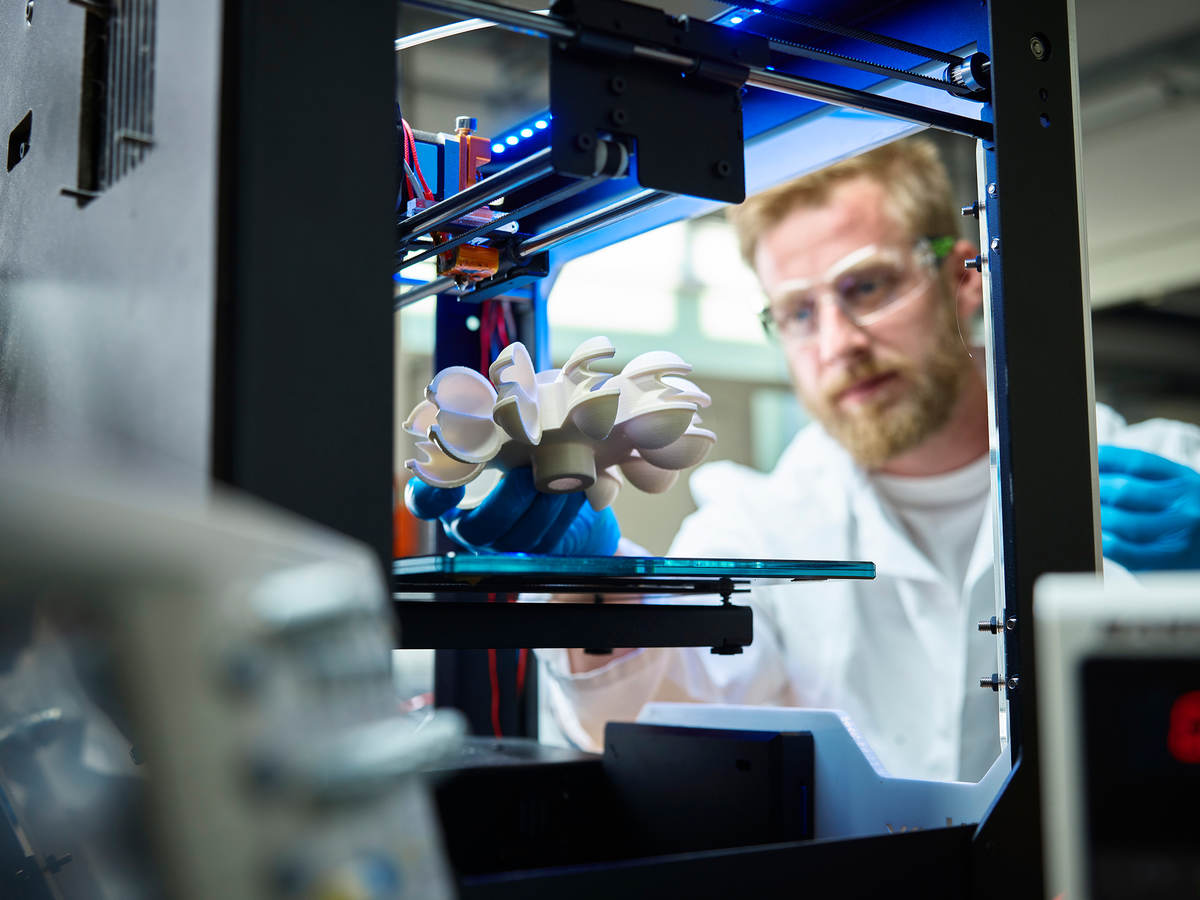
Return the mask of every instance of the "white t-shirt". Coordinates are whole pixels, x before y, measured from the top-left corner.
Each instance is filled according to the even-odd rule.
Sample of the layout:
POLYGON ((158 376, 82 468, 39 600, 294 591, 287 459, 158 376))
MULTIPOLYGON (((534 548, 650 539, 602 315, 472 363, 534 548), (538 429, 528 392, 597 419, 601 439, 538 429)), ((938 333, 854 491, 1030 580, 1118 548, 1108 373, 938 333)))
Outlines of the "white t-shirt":
POLYGON ((989 472, 987 454, 956 470, 935 476, 911 477, 875 474, 870 479, 881 497, 896 514, 916 546, 955 592, 962 591, 969 561, 987 505, 989 493, 989 472))

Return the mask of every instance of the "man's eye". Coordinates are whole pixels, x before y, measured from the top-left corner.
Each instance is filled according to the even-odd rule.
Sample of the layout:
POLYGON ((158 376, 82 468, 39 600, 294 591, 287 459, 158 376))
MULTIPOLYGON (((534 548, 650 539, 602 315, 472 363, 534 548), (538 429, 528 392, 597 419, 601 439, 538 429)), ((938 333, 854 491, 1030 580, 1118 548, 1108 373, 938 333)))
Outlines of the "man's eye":
POLYGON ((895 278, 887 272, 870 272, 848 278, 839 286, 839 292, 846 301, 859 304, 874 302, 887 295, 892 289, 895 283, 895 278))
POLYGON ((880 276, 870 276, 851 280, 845 287, 846 296, 870 297, 885 289, 885 280, 880 276))
POLYGON ((786 312, 786 318, 794 322, 806 322, 812 318, 814 310, 812 302, 803 302, 791 306, 786 312))

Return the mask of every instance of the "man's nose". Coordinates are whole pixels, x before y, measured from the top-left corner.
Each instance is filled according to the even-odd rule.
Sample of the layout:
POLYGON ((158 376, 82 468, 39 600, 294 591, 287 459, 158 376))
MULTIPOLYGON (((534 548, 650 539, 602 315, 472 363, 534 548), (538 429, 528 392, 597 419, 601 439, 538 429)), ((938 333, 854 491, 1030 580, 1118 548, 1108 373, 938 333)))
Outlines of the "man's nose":
POLYGON ((819 303, 818 322, 819 328, 817 336, 820 360, 823 363, 831 362, 845 356, 860 352, 868 346, 869 340, 862 328, 855 323, 832 297, 827 296, 819 303))

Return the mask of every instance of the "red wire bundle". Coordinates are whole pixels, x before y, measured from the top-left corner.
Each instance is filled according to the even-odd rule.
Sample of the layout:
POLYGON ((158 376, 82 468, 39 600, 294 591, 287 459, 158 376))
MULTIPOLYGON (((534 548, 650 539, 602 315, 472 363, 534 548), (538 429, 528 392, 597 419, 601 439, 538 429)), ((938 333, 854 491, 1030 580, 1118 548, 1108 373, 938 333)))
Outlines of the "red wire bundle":
MULTIPOLYGON (((500 689, 498 667, 498 654, 496 649, 488 649, 489 678, 491 694, 490 710, 494 737, 503 738, 503 733, 500 720, 500 689)), ((518 653, 516 681, 516 697, 518 702, 524 697, 528 658, 528 652, 527 648, 521 648, 518 653)), ((516 602, 517 594, 507 594, 505 602, 516 602)), ((497 598, 496 593, 488 593, 488 602, 495 602, 497 598)))
POLYGON ((428 201, 434 201, 434 194, 429 188, 422 174, 416 150, 415 140, 412 130, 407 121, 401 119, 404 133, 404 161, 412 170, 419 182, 424 195, 424 199, 428 201))
MULTIPOLYGON (((500 689, 498 667, 498 654, 496 649, 488 649, 489 678, 491 695, 490 710, 493 733, 496 738, 503 738, 503 733, 500 718, 500 689)), ((523 648, 518 653, 516 692, 518 701, 523 697, 526 677, 528 650, 523 648)), ((516 602, 517 594, 507 594, 506 602, 516 602)), ((488 602, 496 602, 498 596, 494 593, 488 593, 488 602)))

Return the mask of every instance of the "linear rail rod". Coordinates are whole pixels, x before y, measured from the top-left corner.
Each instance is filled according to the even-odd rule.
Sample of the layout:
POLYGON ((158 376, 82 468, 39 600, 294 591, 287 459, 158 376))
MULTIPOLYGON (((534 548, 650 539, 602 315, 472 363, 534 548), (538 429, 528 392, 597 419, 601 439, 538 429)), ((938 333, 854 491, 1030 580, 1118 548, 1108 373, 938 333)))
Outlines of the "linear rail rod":
POLYGON ((517 257, 526 258, 577 237, 587 234, 604 226, 624 219, 644 209, 659 205, 669 199, 672 194, 656 191, 644 191, 629 198, 612 204, 555 227, 541 234, 532 236, 521 243, 517 250, 517 257))
POLYGON ((506 193, 536 181, 553 173, 553 166, 550 159, 551 150, 548 146, 519 162, 488 177, 400 222, 397 236, 400 241, 431 230, 499 197, 506 193))
MULTIPOLYGON (((520 259, 525 259, 571 239, 584 235, 608 224, 623 220, 641 210, 656 206, 673 196, 665 192, 645 191, 631 198, 612 204, 527 239, 517 248, 516 256, 520 259)), ((427 297, 456 289, 456 283, 452 277, 444 276, 413 288, 397 296, 394 301, 394 310, 398 310, 427 297)))
POLYGON ((608 176, 595 176, 571 182, 519 208, 509 212, 487 224, 479 226, 425 250, 414 257, 405 259, 396 266, 396 271, 401 271, 406 268, 456 248, 469 241, 488 235, 507 224, 517 222, 523 217, 534 214, 549 206, 562 202, 604 180, 608 176))
POLYGON ((418 301, 430 296, 454 290, 456 286, 455 280, 449 276, 444 276, 433 279, 426 284, 417 286, 405 292, 398 295, 394 298, 393 311, 398 311, 418 301))
POLYGON ((902 101, 889 97, 755 67, 751 69, 745 84, 767 90, 820 101, 839 106, 867 111, 985 140, 992 140, 992 127, 990 123, 944 111, 902 101))
MULTIPOLYGON (((631 198, 612 204, 527 239, 518 247, 516 255, 520 259, 525 259, 571 239, 584 235, 608 224, 623 220, 641 210, 653 207, 669 199, 673 195, 663 192, 645 191, 631 198)), ((456 289, 456 283, 453 278, 445 276, 413 288, 397 296, 394 301, 394 310, 398 310, 427 297, 456 289)))
MULTIPOLYGON (((753 67, 745 83, 758 88, 880 114, 986 140, 991 140, 992 130, 990 123, 880 95, 815 80, 753 67)), ((450 14, 483 18, 518 31, 569 40, 576 36, 577 29, 551 16, 537 15, 483 0, 405 0, 418 6, 450 14)), ((632 49, 635 56, 678 67, 686 71, 700 67, 701 59, 683 54, 635 44, 632 49)))
POLYGON ((412 5, 454 16, 485 19, 506 28, 523 33, 563 39, 575 38, 576 29, 555 17, 533 13, 481 0, 404 0, 412 5))

